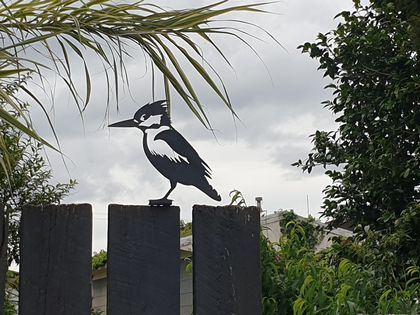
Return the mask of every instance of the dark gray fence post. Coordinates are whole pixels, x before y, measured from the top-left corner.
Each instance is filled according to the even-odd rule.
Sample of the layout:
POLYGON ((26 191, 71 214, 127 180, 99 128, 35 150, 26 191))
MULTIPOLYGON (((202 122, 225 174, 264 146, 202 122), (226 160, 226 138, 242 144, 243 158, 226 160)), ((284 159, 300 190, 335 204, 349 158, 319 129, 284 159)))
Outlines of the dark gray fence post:
POLYGON ((7 221, 5 217, 4 208, 0 203, 0 314, 3 314, 5 294, 5 287, 7 276, 7 271, 8 267, 7 258, 8 234, 8 230, 7 221))
POLYGON ((92 237, 92 213, 91 206, 87 204, 79 205, 53 205, 34 207, 30 206, 23 209, 21 223, 21 239, 20 292, 19 315, 91 315, 91 259, 92 237))
POLYGON ((180 256, 179 207, 160 207, 109 205, 108 234, 108 266, 107 307, 108 315, 175 315, 180 313, 180 256))
POLYGON ((194 301, 193 306, 195 315, 258 315, 262 314, 261 297, 260 250, 260 213, 258 208, 254 207, 245 208, 234 206, 216 207, 195 205, 193 209, 193 271, 194 301))

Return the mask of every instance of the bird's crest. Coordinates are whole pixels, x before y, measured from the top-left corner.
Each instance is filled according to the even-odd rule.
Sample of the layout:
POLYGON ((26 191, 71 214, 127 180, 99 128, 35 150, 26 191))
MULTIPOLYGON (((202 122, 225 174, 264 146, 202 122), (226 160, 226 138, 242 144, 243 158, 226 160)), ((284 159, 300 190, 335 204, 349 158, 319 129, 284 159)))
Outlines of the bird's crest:
POLYGON ((168 111, 168 104, 166 100, 161 100, 150 103, 149 103, 143 106, 135 113, 134 118, 138 121, 143 121, 142 116, 146 115, 147 116, 158 116, 158 115, 162 116, 162 123, 166 125, 170 125, 171 123, 168 111))

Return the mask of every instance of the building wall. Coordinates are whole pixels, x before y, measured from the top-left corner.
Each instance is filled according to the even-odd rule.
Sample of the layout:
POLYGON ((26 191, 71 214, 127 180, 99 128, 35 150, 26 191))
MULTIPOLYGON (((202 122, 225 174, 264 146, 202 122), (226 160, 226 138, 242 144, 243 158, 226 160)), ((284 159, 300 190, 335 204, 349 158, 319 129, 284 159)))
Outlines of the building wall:
POLYGON ((262 231, 267 238, 272 242, 278 242, 280 237, 281 233, 280 225, 281 213, 275 213, 261 217, 261 227, 262 231))
POLYGON ((99 314, 105 315, 106 313, 107 284, 106 277, 106 269, 104 268, 100 270, 95 272, 94 271, 94 275, 92 279, 92 308, 94 311, 103 312, 99 314))

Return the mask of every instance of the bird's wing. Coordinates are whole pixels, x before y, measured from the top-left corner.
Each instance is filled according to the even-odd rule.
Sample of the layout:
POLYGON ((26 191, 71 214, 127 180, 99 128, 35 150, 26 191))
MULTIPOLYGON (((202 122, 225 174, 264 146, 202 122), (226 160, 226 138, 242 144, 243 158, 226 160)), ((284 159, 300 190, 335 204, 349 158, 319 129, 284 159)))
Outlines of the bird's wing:
POLYGON ((151 154, 155 156, 165 157, 166 158, 173 162, 177 163, 181 163, 183 162, 188 164, 188 163, 187 159, 173 150, 171 146, 169 146, 167 142, 163 140, 154 138, 153 142, 149 143, 149 149, 151 154))
POLYGON ((174 152, 177 156, 177 160, 187 161, 187 163, 196 168, 197 172, 202 172, 206 177, 211 178, 211 170, 209 166, 203 161, 195 150, 182 135, 175 130, 176 129, 170 128, 172 129, 165 130, 156 135, 154 139, 164 141, 174 152))

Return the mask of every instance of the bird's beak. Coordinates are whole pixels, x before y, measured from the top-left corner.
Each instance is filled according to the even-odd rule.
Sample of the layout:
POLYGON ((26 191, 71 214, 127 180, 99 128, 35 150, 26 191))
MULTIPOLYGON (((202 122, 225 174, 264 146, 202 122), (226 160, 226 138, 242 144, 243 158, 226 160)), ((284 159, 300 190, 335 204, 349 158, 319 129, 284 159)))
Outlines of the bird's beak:
POLYGON ((130 120, 126 120, 118 122, 108 125, 108 127, 137 127, 137 125, 134 121, 133 119, 128 119, 130 120))

